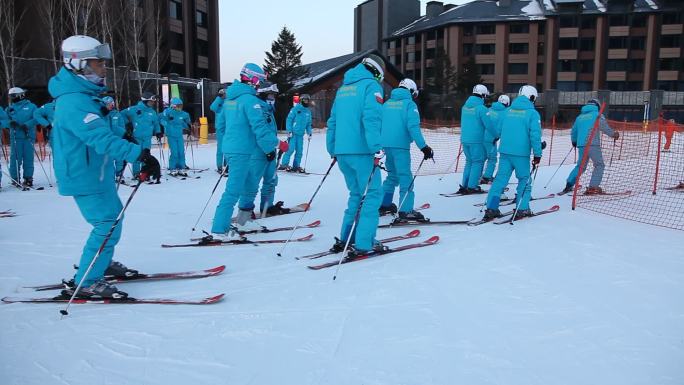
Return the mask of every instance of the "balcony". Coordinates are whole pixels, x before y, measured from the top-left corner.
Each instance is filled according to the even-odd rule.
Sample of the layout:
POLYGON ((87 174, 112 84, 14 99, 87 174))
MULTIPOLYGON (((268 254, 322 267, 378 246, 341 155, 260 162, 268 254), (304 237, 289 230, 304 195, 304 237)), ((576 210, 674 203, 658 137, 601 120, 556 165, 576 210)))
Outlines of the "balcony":
POLYGON ((677 81, 678 79, 679 72, 677 71, 658 71, 657 74, 657 80, 662 81, 677 81))
POLYGON ((575 81, 577 80, 577 76, 576 72, 558 72, 557 75, 557 80, 560 81, 575 81))
POLYGON ((197 67, 199 68, 208 69, 209 67, 209 61, 207 57, 198 55, 197 58, 197 67))
POLYGON ((431 49, 436 48, 436 40, 427 40, 426 43, 426 47, 427 49, 431 49))
POLYGON ((387 56, 393 56, 397 54, 397 50, 401 50, 397 48, 388 48, 387 51, 387 56))
POLYGON ((563 60, 573 60, 577 59, 578 55, 578 51, 576 50, 559 50, 558 53, 558 59, 563 60))
POLYGON ((475 38, 475 43, 480 44, 485 44, 496 43, 496 35, 494 34, 490 34, 488 35, 476 35, 475 38))
POLYGON ((562 38, 566 38, 579 37, 579 28, 575 27, 571 27, 573 28, 560 28, 559 31, 559 37, 562 38))
POLYGON ((629 26, 611 26, 613 27, 609 27, 609 36, 614 37, 625 36, 629 36, 629 26))
POLYGON ((610 59, 627 59, 628 57, 628 50, 626 49, 609 49, 607 58, 610 59))
POLYGON ((626 72, 624 71, 607 71, 606 74, 606 81, 625 81, 627 77, 626 76, 626 72))
POLYGON ((197 38, 201 40, 207 41, 208 39, 208 30, 205 28, 201 27, 197 27, 197 38))
POLYGON ((529 55, 527 54, 509 54, 509 55, 508 59, 509 63, 527 63, 531 60, 529 55))
POLYGON ((661 34, 664 35, 681 35, 684 33, 684 29, 682 24, 668 24, 666 25, 662 25, 661 30, 661 34))
POLYGON ((495 55, 483 55, 479 54, 481 55, 475 55, 475 59, 476 63, 481 64, 486 64, 495 63, 496 58, 495 55))
POLYGON ((425 62, 425 67, 427 68, 434 67, 434 59, 426 59, 425 62))
POLYGON ((660 58, 679 58, 681 54, 680 55, 681 49, 679 48, 660 48, 659 55, 660 58))
POLYGON ((408 44, 404 46, 405 52, 409 53, 410 52, 414 52, 418 49, 416 49, 416 44, 408 44))
POLYGON ((178 64, 184 64, 184 55, 183 51, 176 50, 174 49, 170 49, 170 59, 171 63, 178 64))

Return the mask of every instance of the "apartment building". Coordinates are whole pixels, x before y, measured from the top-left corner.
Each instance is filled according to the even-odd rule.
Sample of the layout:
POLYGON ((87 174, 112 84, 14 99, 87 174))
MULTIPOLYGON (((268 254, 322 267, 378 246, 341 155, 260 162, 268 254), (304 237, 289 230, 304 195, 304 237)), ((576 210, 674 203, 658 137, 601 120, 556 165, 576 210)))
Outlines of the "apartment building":
POLYGON ((434 74, 434 59, 442 48, 458 69, 466 62, 473 60, 487 85, 495 91, 516 92, 522 84, 534 84, 539 90, 583 91, 603 89, 618 91, 638 91, 656 89, 667 91, 684 91, 684 0, 476 0, 459 6, 435 1, 428 2, 425 16, 416 16, 413 21, 384 37, 380 48, 393 64, 423 87, 434 74))

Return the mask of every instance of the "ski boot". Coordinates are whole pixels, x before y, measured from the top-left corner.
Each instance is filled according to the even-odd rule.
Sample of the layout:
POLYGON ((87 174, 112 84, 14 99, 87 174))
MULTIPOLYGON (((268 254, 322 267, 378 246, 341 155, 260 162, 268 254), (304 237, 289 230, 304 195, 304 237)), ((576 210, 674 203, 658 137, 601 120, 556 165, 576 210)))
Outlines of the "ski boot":
POLYGON ((335 253, 339 253, 343 251, 345 246, 345 242, 340 239, 336 237, 335 238, 335 242, 333 246, 329 249, 329 251, 335 253))
POLYGON ((172 170, 171 169, 170 174, 173 178, 174 177, 178 176, 178 170, 174 170, 176 169, 172 170))
POLYGON ((482 177, 479 183, 480 184, 485 184, 485 185, 493 183, 492 182, 492 178, 486 177, 482 177))
MULTIPOLYGON (((76 294, 75 298, 92 299, 125 299, 129 296, 127 293, 119 290, 115 286, 103 279, 101 279, 88 286, 82 286, 76 294)), ((65 297, 71 297, 77 288, 73 279, 66 283, 65 284, 65 289, 60 293, 65 297)))
POLYGON ((397 206, 393 203, 389 204, 391 205, 386 206, 382 206, 379 208, 379 212, 380 216, 387 215, 392 215, 396 214, 398 210, 397 206))
POLYGON ((13 186, 19 188, 23 188, 23 186, 14 180, 13 179, 11 183, 12 185, 13 186))
POLYGON ((267 216, 274 216, 286 214, 290 213, 291 209, 289 208, 283 208, 284 202, 279 200, 276 204, 266 209, 267 216))
POLYGON ((585 189, 585 195, 598 195, 603 194, 603 191, 601 187, 597 186, 590 186, 585 189))
POLYGON ((567 182, 565 187, 561 192, 561 194, 565 194, 569 193, 573 191, 574 185, 567 182))
POLYGON ((394 222, 398 223, 403 222, 419 222, 424 223, 429 222, 429 219, 425 218, 423 214, 417 211, 413 210, 409 212, 401 212, 400 210, 398 217, 394 222))
POLYGON ((481 187, 479 186, 474 187, 476 188, 467 188, 466 191, 465 195, 476 194, 484 193, 481 187))
POLYGON ((25 177, 24 180, 24 187, 33 187, 33 178, 31 177, 25 177))
POLYGON ((359 250, 354 247, 350 246, 347 254, 344 258, 345 261, 351 261, 356 259, 361 256, 366 255, 370 253, 374 253, 381 252, 389 250, 389 247, 385 246, 379 241, 375 240, 371 250, 359 250))
POLYGON ((240 209, 237 216, 236 221, 236 227, 239 232, 249 232, 260 231, 266 229, 266 227, 260 225, 257 221, 253 219, 253 214, 252 210, 246 210, 240 209))
POLYGON ((459 194, 466 195, 467 193, 468 188, 461 185, 459 185, 459 189, 457 190, 456 194, 459 194))
POLYGON ((183 177, 188 177, 188 173, 184 170, 178 170, 177 175, 183 177))
POLYGON ((292 170, 292 172, 302 173, 306 173, 305 169, 301 167, 294 167, 292 170))
POLYGON ((533 216, 533 214, 531 210, 529 209, 521 209, 523 210, 518 210, 515 216, 515 220, 521 219, 526 217, 533 216))
POLYGON ((106 277, 110 277, 124 279, 128 279, 137 277, 140 275, 138 271, 127 267, 121 263, 117 261, 112 261, 109 266, 105 271, 104 274, 106 277))
POLYGON ((501 216, 501 213, 499 209, 492 209, 487 208, 485 211, 484 215, 483 220, 488 221, 494 220, 495 219, 501 216))
POLYGON ((290 169, 291 169, 289 165, 280 165, 278 168, 279 171, 290 171, 290 169))
POLYGON ((239 233, 236 228, 232 227, 225 233, 212 233, 202 239, 199 243, 206 242, 216 241, 225 242, 238 241, 244 239, 239 233))

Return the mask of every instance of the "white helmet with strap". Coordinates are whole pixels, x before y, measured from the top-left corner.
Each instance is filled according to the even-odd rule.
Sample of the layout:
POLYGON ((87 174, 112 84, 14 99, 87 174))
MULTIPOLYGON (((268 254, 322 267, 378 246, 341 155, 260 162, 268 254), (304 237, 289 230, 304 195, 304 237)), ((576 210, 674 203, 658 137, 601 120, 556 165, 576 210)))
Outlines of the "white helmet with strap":
POLYGON ((481 84, 478 84, 473 87, 472 93, 479 96, 483 98, 487 97, 489 95, 489 91, 485 85, 481 84))
POLYGON ((536 88, 530 85, 523 85, 519 90, 519 96, 523 96, 533 102, 538 98, 538 92, 536 88))
POLYGON ((506 106, 506 107, 510 106, 510 97, 504 94, 503 94, 499 96, 497 101, 502 104, 506 106))
POLYGON ((416 84, 413 80, 409 78, 404 78, 406 79, 401 80, 398 87, 402 87, 408 89, 414 99, 419 95, 419 91, 416 84))
POLYGON ((88 36, 80 35, 75 35, 64 40, 62 44, 62 52, 63 60, 65 67, 80 74, 85 69, 87 59, 93 59, 99 60, 104 59, 111 59, 111 50, 108 44, 102 44, 96 39, 88 36))

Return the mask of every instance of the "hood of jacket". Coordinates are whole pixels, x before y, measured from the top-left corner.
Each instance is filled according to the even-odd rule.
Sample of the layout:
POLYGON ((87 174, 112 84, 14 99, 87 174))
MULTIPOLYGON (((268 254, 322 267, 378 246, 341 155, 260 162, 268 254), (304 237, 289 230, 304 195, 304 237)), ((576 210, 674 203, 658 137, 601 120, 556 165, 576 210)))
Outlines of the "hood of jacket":
POLYGON ((391 91, 391 99, 399 100, 403 100, 407 99, 412 100, 412 96, 409 90, 405 88, 396 88, 391 91))
POLYGON ((66 94, 75 93, 83 93, 96 96, 102 93, 106 90, 106 86, 98 86, 76 75, 72 72, 63 67, 59 71, 55 76, 51 78, 48 84, 48 91, 53 98, 57 98, 66 94))
POLYGON ((366 79, 375 80, 371 72, 367 70, 363 64, 360 63, 353 68, 347 71, 344 75, 343 84, 346 85, 352 84, 361 80, 366 79))
POLYGON ((247 94, 256 95, 256 89, 249 85, 242 83, 236 79, 233 84, 227 89, 226 94, 226 99, 234 100, 243 95, 247 94))
POLYGON ((514 99, 510 107, 518 110, 522 110, 535 109, 534 105, 527 97, 523 96, 519 96, 514 99))
POLYGON ((484 101, 482 98, 472 95, 470 96, 469 96, 465 103, 465 106, 469 108, 473 108, 479 105, 484 105, 484 101))
POLYGON ((586 104, 588 105, 584 105, 581 109, 581 113, 583 114, 592 113, 598 113, 599 110, 597 106, 593 104, 586 104))
POLYGON ((502 111, 506 109, 508 107, 505 107, 502 103, 498 102, 494 102, 490 108, 496 111, 502 111))

